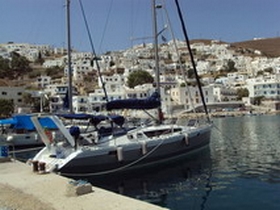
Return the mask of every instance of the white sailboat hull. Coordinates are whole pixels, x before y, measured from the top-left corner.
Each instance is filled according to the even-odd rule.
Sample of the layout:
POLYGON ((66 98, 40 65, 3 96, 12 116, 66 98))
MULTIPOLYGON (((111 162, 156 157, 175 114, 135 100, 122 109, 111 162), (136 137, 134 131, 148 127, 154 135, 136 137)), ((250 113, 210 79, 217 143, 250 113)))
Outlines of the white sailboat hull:
POLYGON ((140 128, 129 132, 125 135, 116 137, 111 137, 94 145, 80 145, 75 149, 69 145, 68 147, 62 147, 49 145, 49 146, 35 156, 34 160, 37 161, 46 163, 46 170, 58 172, 62 175, 69 176, 90 176, 125 172, 159 164, 191 154, 204 148, 209 144, 211 129, 211 125, 198 128, 190 128, 184 129, 179 126, 173 126, 174 131, 169 130, 169 132, 156 135, 156 132, 167 132, 168 126, 164 125, 143 128, 145 129, 140 128), (151 133, 153 136, 148 137, 151 133))

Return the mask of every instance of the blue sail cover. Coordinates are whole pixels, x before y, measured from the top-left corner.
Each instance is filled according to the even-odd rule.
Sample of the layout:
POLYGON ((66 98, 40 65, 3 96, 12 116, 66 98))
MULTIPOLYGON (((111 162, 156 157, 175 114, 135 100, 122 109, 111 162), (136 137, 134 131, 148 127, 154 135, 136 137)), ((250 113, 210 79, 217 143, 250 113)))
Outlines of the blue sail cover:
POLYGON ((144 109, 153 109, 158 108, 161 104, 159 94, 156 92, 154 92, 151 96, 145 99, 129 99, 117 100, 111 101, 106 104, 106 108, 109 112, 111 110, 122 109, 139 109, 137 110, 144 109))
POLYGON ((95 116, 92 116, 94 115, 81 113, 75 114, 66 113, 64 114, 55 114, 59 117, 62 117, 66 119, 76 119, 85 120, 90 119, 95 116))

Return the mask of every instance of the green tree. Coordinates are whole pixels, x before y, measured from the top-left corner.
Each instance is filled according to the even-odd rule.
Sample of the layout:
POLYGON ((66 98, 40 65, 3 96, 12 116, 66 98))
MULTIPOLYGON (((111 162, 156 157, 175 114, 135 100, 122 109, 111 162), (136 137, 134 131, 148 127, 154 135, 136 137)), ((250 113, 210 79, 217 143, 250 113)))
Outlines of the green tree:
POLYGON ((10 62, 9 59, 4 59, 4 58, 0 56, 0 78, 3 78, 7 76, 7 72, 10 68, 9 63, 10 62))
POLYGON ((0 116, 3 117, 8 117, 12 115, 13 112, 14 114, 14 104, 12 100, 2 99, 0 99, 0 116))
POLYGON ((237 100, 240 100, 244 97, 248 97, 249 96, 249 92, 247 88, 240 88, 238 89, 237 90, 237 100))
POLYGON ((257 106, 261 105, 261 103, 264 98, 264 96, 258 96, 253 99, 253 104, 255 105, 259 105, 257 106))
POLYGON ((188 69, 187 72, 187 77, 190 78, 195 78, 195 76, 194 69, 188 69))
POLYGON ((222 68, 221 71, 226 73, 231 72, 236 72, 237 70, 235 67, 235 62, 233 60, 229 59, 227 62, 227 64, 223 66, 223 70, 222 68))
POLYGON ((62 67, 56 66, 55 67, 51 67, 46 69, 46 75, 52 77, 52 78, 56 78, 62 76, 63 76, 64 72, 62 67))
POLYGON ((11 60, 5 59, 2 58, 0 61, 0 76, 3 77, 9 77, 7 78, 13 79, 17 78, 17 77, 27 73, 28 72, 32 71, 32 69, 29 65, 30 63, 25 57, 21 56, 17 53, 16 52, 12 52, 11 55, 11 60))
POLYGON ((38 57, 35 61, 35 63, 42 65, 43 64, 45 60, 44 60, 41 52, 39 52, 38 57))
POLYGON ((17 53, 13 52, 11 58, 12 56, 12 59, 10 65, 11 69, 14 71, 18 72, 20 74, 30 71, 31 69, 29 65, 31 63, 25 58, 27 57, 21 56, 18 54, 17 53))
POLYGON ((269 68, 265 68, 263 71, 271 74, 272 72, 273 74, 273 68, 271 67, 267 67, 269 68))
POLYGON ((229 72, 233 72, 237 70, 235 67, 235 62, 233 60, 229 59, 227 65, 227 69, 229 72))
POLYGON ((260 70, 261 71, 257 71, 257 76, 256 74, 257 77, 263 75, 264 73, 264 71, 260 70))
POLYGON ((144 84, 149 83, 153 83, 154 81, 153 77, 146 71, 142 70, 137 70, 139 71, 135 71, 130 74, 129 75, 128 77, 127 84, 129 88, 134 88, 135 86, 144 84))
POLYGON ((186 87, 186 83, 182 83, 181 82, 180 87, 186 87))
POLYGON ((34 103, 34 98, 32 98, 32 94, 28 93, 23 93, 22 95, 23 101, 24 103, 30 105, 34 103))

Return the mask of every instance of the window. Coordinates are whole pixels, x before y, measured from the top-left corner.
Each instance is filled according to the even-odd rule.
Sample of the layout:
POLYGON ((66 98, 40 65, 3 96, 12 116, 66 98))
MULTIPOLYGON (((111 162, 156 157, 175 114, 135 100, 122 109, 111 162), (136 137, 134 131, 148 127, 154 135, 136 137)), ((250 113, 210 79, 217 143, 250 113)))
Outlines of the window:
POLYGON ((143 134, 141 133, 137 133, 137 138, 143 138, 143 134))

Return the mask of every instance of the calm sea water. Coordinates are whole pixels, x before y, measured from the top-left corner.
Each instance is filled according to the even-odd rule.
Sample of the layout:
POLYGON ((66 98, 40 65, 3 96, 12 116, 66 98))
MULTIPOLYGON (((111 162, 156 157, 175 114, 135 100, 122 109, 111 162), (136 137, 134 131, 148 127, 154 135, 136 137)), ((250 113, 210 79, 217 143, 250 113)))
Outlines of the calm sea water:
POLYGON ((241 209, 262 209, 269 210, 280 210, 280 116, 264 116, 218 118, 214 120, 215 127, 213 130, 210 147, 196 155, 166 167, 150 171, 145 170, 131 177, 114 177, 109 179, 105 178, 100 180, 90 179, 93 184, 127 196, 147 201, 173 210, 198 209, 217 210, 222 209, 232 210, 241 209))
POLYGON ((261 116, 255 116, 219 118, 214 119, 214 126, 209 147, 197 154, 179 161, 168 166, 149 170, 140 171, 130 176, 119 176, 95 178, 90 178, 89 181, 94 185, 131 197, 146 201, 173 210, 184 210, 189 209, 196 210, 200 209, 211 210, 230 210, 243 209, 280 210, 280 115, 272 116, 263 115, 261 116))

